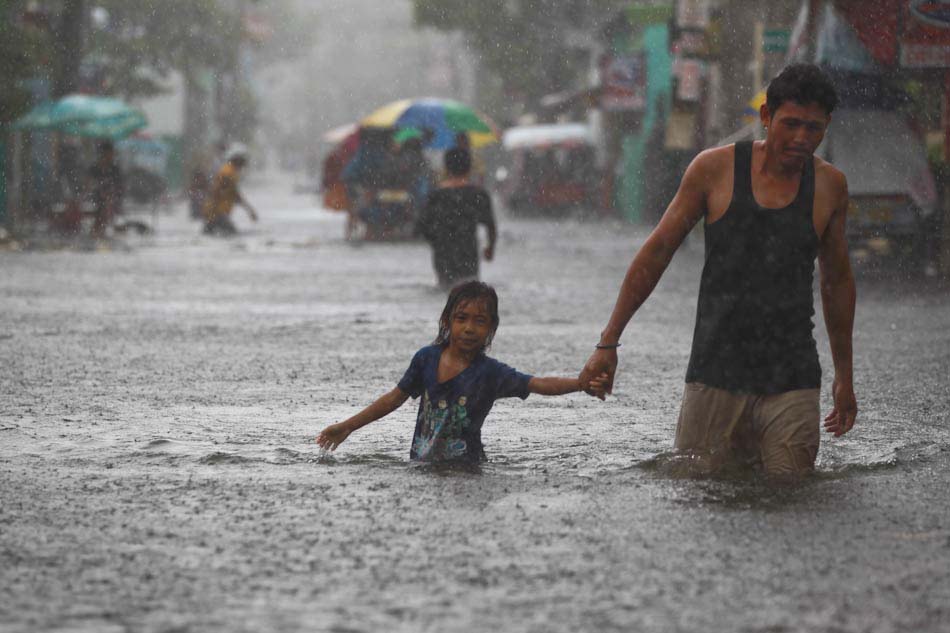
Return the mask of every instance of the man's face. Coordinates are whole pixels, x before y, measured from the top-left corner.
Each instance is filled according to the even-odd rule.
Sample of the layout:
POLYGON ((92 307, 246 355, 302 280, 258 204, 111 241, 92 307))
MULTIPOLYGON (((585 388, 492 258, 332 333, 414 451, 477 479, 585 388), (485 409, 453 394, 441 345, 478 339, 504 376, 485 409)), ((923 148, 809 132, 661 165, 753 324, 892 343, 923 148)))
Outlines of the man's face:
POLYGON ((760 111, 760 117, 767 130, 766 142, 770 150, 775 153, 782 165, 790 169, 801 169, 807 160, 811 160, 814 153, 822 141, 831 117, 817 102, 804 105, 791 101, 786 101, 780 105, 776 112, 770 113, 767 105, 763 105, 760 111))

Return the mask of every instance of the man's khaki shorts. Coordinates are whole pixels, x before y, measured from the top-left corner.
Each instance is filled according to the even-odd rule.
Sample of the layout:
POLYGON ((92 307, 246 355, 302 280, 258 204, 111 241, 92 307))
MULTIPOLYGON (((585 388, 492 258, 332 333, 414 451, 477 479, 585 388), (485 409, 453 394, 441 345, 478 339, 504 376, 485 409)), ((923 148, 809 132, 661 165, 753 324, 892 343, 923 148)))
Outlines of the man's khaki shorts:
POLYGON ((812 471, 819 447, 820 431, 819 389, 798 390, 772 395, 737 394, 698 383, 687 383, 676 430, 675 448, 695 458, 692 467, 705 473, 715 473, 730 465, 743 464, 760 464, 767 475, 803 475, 812 471))

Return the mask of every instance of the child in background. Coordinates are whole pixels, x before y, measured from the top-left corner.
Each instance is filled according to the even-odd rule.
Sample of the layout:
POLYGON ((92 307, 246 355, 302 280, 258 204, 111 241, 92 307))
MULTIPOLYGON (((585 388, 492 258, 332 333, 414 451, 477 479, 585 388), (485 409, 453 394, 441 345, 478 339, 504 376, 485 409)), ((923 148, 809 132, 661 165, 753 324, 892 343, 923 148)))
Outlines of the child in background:
POLYGON ((485 189, 470 182, 471 156, 466 149, 454 148, 444 154, 447 177, 428 197, 417 223, 419 232, 431 244, 433 252, 433 265, 441 288, 448 289, 463 281, 478 279, 479 273, 479 259, 477 229, 479 224, 486 227, 488 242, 483 252, 484 258, 489 261, 493 259, 497 232, 490 196, 485 189))
MULTIPOLYGON (((355 416, 324 429, 315 440, 322 447, 333 451, 354 431, 393 412, 411 396, 421 398, 410 454, 410 459, 422 461, 482 461, 484 457, 481 435, 482 424, 496 399, 515 396, 525 399, 529 394, 558 395, 581 391, 578 378, 534 377, 521 373, 502 363, 485 355, 499 324, 497 295, 493 287, 473 280, 453 288, 440 318, 438 335, 433 344, 418 351, 397 387, 382 396, 355 416)), ((606 374, 591 381, 590 394, 602 398, 606 385, 606 374)))

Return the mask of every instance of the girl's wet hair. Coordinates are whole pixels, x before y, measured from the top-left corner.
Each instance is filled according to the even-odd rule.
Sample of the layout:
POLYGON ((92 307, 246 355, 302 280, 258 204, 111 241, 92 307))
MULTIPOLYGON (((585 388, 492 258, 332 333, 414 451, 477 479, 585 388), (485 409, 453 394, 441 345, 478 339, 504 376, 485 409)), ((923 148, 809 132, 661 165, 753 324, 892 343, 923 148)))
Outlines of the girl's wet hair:
POLYGON ((482 351, 489 350, 495 333, 500 322, 498 311, 498 300, 496 292, 490 285, 479 281, 468 281, 455 286, 450 292, 439 321, 439 332, 432 344, 444 347, 449 343, 452 316, 461 304, 472 302, 483 302, 491 318, 491 329, 482 351))

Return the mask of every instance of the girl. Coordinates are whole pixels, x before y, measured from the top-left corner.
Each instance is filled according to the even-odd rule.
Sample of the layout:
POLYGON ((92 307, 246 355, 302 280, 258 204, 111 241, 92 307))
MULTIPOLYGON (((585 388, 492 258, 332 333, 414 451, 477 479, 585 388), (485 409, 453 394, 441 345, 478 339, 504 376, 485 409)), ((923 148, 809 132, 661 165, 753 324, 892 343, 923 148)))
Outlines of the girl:
MULTIPOLYGON (((410 454, 412 460, 429 461, 461 460, 478 462, 484 458, 481 436, 482 424, 496 399, 516 396, 524 399, 531 393, 558 395, 581 391, 581 384, 577 378, 531 377, 485 355, 499 324, 497 295, 492 287, 482 282, 472 281, 456 286, 451 292, 439 321, 439 333, 433 344, 418 351, 397 386, 353 417, 325 428, 315 440, 322 447, 333 451, 355 430, 387 415, 399 407, 411 396, 421 398, 410 454)), ((592 380, 588 392, 602 398, 606 385, 606 374, 592 380)))

